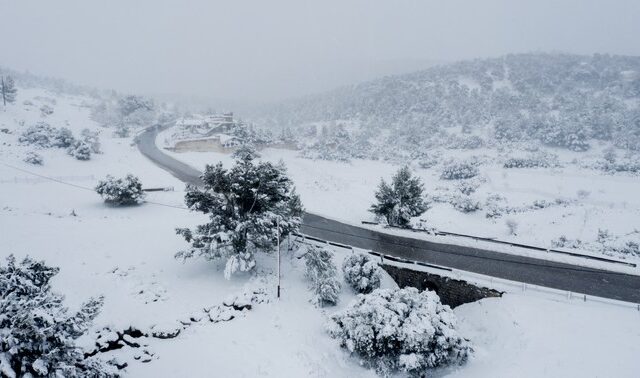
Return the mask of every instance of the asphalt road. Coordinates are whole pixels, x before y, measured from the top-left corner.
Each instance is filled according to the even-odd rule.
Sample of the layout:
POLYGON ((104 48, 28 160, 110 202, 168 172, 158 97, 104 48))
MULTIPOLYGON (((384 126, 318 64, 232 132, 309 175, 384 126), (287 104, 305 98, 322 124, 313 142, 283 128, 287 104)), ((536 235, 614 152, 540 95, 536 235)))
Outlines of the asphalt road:
MULTIPOLYGON (((311 236, 378 252, 393 256, 516 281, 580 293, 608 298, 640 303, 640 276, 625 274, 532 258, 501 253, 489 250, 427 241, 383 233, 342 223, 309 213, 305 213, 301 232, 311 236)), ((159 129, 152 127, 138 136, 138 147, 143 155, 185 183, 199 184, 201 172, 165 154, 156 147, 155 140, 159 129)))

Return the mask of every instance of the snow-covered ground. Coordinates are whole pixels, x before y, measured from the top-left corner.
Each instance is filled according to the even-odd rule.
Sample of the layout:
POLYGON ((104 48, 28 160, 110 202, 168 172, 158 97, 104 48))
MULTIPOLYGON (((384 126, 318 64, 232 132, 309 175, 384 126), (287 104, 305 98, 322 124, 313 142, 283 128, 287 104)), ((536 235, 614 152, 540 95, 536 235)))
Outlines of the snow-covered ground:
MULTIPOLYGON (((0 259, 12 253, 20 257, 28 254, 62 269, 54 281, 55 290, 65 293, 71 309, 90 296, 105 295, 105 305, 93 328, 108 326, 119 331, 131 326, 141 329, 182 329, 174 339, 145 338, 142 348, 125 348, 107 354, 130 363, 124 372, 131 377, 185 376, 192 377, 223 376, 268 376, 373 377, 375 373, 362 367, 323 331, 326 316, 347 305, 354 295, 344 284, 338 308, 317 309, 309 301, 311 296, 303 278, 302 261, 283 253, 283 299, 275 300, 275 256, 260 256, 260 271, 253 277, 238 275, 228 281, 223 278, 222 265, 201 260, 177 261, 172 256, 187 244, 174 232, 174 227, 190 227, 203 221, 203 216, 177 208, 146 203, 137 207, 115 208, 106 206, 94 192, 35 177, 0 163, 0 259), (202 309, 219 305, 231 296, 263 289, 265 301, 228 322, 210 323, 202 309), (154 356, 147 364, 133 358, 144 348, 154 356)), ((599 376, 636 377, 640 369, 640 313, 636 310, 589 302, 580 304, 529 292, 513 291, 498 299, 488 299, 455 308, 463 336, 470 338, 477 352, 467 365, 437 374, 480 377, 599 376)), ((139 176, 145 187, 173 186, 176 191, 149 193, 148 201, 181 207, 184 185, 142 157, 129 139, 117 139, 90 120, 82 97, 58 96, 37 90, 21 90, 17 104, 0 113, 0 129, 7 128, 9 133, 0 133, 0 162, 90 189, 105 174, 120 176, 128 172, 139 176), (42 119, 37 105, 28 110, 21 104, 26 98, 38 104, 36 97, 55 98, 54 113, 44 119, 54 127, 68 126, 76 135, 83 127, 101 131, 102 154, 93 155, 90 161, 78 161, 58 148, 37 151, 45 158, 44 166, 33 166, 21 161, 25 153, 33 148, 16 143, 22 129, 42 119)), ((366 211, 379 176, 389 177, 397 167, 374 162, 355 162, 350 165, 299 159, 285 151, 264 151, 265 157, 285 160, 308 209, 337 218, 358 221, 368 216, 366 211)), ((197 165, 229 158, 221 155, 180 154, 181 158, 197 165)), ((342 250, 335 250, 338 265, 344 256, 342 250)), ((387 277, 384 286, 393 286, 387 277)))
MULTIPOLYGON (((532 168, 506 169, 495 161, 490 150, 484 155, 478 152, 445 150, 450 155, 442 156, 442 161, 451 158, 463 159, 472 155, 481 155, 485 163, 480 165, 480 175, 475 181, 478 186, 471 198, 479 202, 483 208, 477 212, 466 213, 456 210, 450 203, 434 202, 429 210, 420 217, 426 226, 441 230, 553 248, 552 242, 562 237, 595 245, 599 230, 607 230, 614 238, 613 245, 628 241, 640 242, 640 201, 637 195, 640 191, 640 177, 629 175, 608 175, 593 169, 582 168, 572 160, 589 156, 566 151, 558 151, 565 166, 556 168, 532 168), (504 205, 527 210, 510 213, 493 219, 486 217, 485 201, 488 197, 496 194, 505 198, 504 205), (506 224, 508 219, 516 223, 516 231, 513 235, 506 224), (543 208, 533 208, 536 201, 551 204, 543 208)), ((374 195, 381 178, 388 181, 400 167, 386 162, 366 160, 353 160, 349 163, 301 158, 296 151, 269 148, 261 151, 262 158, 274 161, 284 161, 307 210, 317 214, 359 225, 362 220, 373 220, 373 216, 368 210, 374 200, 374 195)), ((425 192, 431 195, 458 195, 459 180, 444 180, 440 179, 441 165, 426 170, 414 164, 414 171, 425 183, 425 192)), ((170 152, 164 151, 199 169, 219 161, 230 164, 232 160, 228 154, 216 152, 170 152)), ((640 256, 610 252, 612 257, 640 263, 640 256)), ((161 149, 171 129, 159 134, 157 142, 161 149)), ((594 252, 585 247, 580 247, 587 254, 594 252)))

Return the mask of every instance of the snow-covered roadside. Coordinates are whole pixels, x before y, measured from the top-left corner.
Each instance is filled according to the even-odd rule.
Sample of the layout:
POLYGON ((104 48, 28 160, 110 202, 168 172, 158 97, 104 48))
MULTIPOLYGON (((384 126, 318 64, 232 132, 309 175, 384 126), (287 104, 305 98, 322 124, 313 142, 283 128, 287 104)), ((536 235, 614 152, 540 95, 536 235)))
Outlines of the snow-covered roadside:
POLYGON ((637 358, 640 352, 638 341, 640 337, 640 312, 632 309, 614 307, 596 303, 578 303, 552 299, 528 291, 526 294, 508 294, 499 299, 486 299, 455 308, 462 333, 473 340, 476 351, 475 356, 466 367, 451 373, 451 377, 634 377, 640 372, 640 362, 637 358))
MULTIPOLYGON (((538 186, 531 181, 546 181, 557 186, 558 196, 562 195, 561 187, 569 197, 590 181, 597 194, 583 202, 565 207, 554 207, 507 216, 511 219, 518 218, 519 231, 517 236, 508 234, 502 220, 496 221, 486 218, 481 214, 464 214, 445 204, 437 204, 422 217, 428 220, 429 225, 443 231, 455 232, 551 248, 550 241, 562 235, 586 235, 586 227, 596 238, 598 229, 622 230, 626 233, 634 231, 635 221, 640 215, 640 203, 636 203, 634 190, 640 190, 640 180, 633 177, 615 177, 598 175, 592 172, 568 175, 563 172, 531 170, 530 175, 512 170, 503 176, 496 169, 487 171, 490 186, 500 193, 511 190, 523 202, 547 198, 552 194, 545 192, 543 197, 538 186), (616 188, 609 190, 610 184, 609 180, 616 181, 616 188)), ((260 152, 263 159, 274 161, 283 160, 308 211, 346 223, 389 233, 432 241, 485 248, 501 252, 596 268, 612 270, 632 274, 638 274, 638 268, 577 257, 449 236, 434 236, 361 224, 361 220, 370 220, 372 216, 368 210, 374 198, 373 194, 381 177, 390 178, 399 167, 378 161, 357 160, 347 163, 299 158, 295 151, 267 149, 260 152)), ((220 161, 227 165, 231 165, 233 160, 230 155, 216 152, 183 152, 179 153, 163 150, 175 158, 202 170, 206 164, 213 164, 220 161)), ((435 172, 417 169, 416 173, 424 180, 427 192, 442 184, 435 172)), ((640 257, 630 256, 604 256, 613 259, 624 258, 626 262, 640 264, 640 257)), ((156 143, 162 150, 164 134, 171 133, 169 128, 158 136, 156 143)), ((581 249, 579 253, 602 257, 601 253, 581 249)))
MULTIPOLYGON (((53 281, 54 290, 66 294, 66 304, 74 309, 91 296, 105 295, 105 304, 94 325, 96 331, 106 327, 116 331, 131 327, 145 331, 153 329, 182 330, 178 337, 168 340, 152 338, 136 339, 154 356, 148 364, 134 359, 143 349, 127 347, 105 354, 106 358, 116 357, 129 365, 124 373, 137 377, 156 377, 171 374, 197 377, 215 375, 252 376, 266 372, 272 375, 294 374, 300 376, 375 376, 341 351, 324 331, 324 313, 308 302, 311 296, 302 277, 302 261, 285 255, 283 266, 283 300, 275 302, 274 255, 262 257, 260 271, 255 278, 239 274, 228 281, 223 278, 223 265, 201 260, 182 262, 175 259, 174 254, 187 245, 175 232, 175 227, 192 227, 204 221, 204 216, 171 206, 183 207, 184 185, 143 157, 129 139, 112 138, 110 130, 100 128, 88 118, 88 108, 73 105, 85 99, 60 96, 36 90, 24 90, 15 107, 0 115, 0 126, 9 128, 9 133, 0 134, 0 162, 40 175, 60 180, 80 187, 65 185, 0 164, 0 257, 3 265, 7 256, 13 253, 18 259, 28 255, 61 269, 53 281), (23 154, 34 148, 16 143, 21 130, 42 119, 39 114, 26 111, 21 106, 22 99, 45 96, 56 100, 54 113, 43 120, 55 127, 67 126, 76 134, 85 127, 101 132, 102 154, 93 155, 90 161, 78 161, 57 148, 37 150, 45 159, 44 166, 33 166, 22 161, 23 154), (147 202, 139 206, 118 208, 107 206, 91 188, 106 174, 121 176, 130 172, 140 177, 145 187, 173 186, 176 191, 148 193, 147 202), (233 321, 213 324, 206 319, 183 328, 182 324, 193 316, 203 316, 203 309, 219 305, 232 296, 243 292, 257 284, 266 291, 268 303, 260 303, 247 313, 236 313, 233 321)), ((340 305, 345 306, 355 294, 344 290, 340 305)), ((91 348, 93 342, 90 334, 82 340, 91 348)))

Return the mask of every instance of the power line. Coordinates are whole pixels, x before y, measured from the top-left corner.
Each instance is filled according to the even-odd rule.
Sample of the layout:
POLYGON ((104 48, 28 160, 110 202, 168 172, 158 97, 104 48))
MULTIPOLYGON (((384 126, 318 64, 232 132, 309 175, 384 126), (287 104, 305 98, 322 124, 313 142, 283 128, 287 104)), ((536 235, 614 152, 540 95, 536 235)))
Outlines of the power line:
MULTIPOLYGON (((31 175, 54 182, 72 187, 79 189, 95 192, 95 189, 75 184, 58 179, 48 176, 40 174, 21 168, 2 162, 0 164, 5 166, 27 174, 31 175)), ((145 200, 144 203, 148 203, 148 204, 166 207, 179 209, 184 210, 191 211, 189 208, 182 206, 160 203, 161 202, 149 201, 145 200)))
POLYGON ((95 190, 92 188, 86 187, 79 185, 67 182, 51 177, 43 175, 33 172, 2 162, 0 162, 0 164, 4 165, 5 166, 22 172, 28 174, 41 178, 48 180, 80 189, 86 190, 94 192, 95 190))

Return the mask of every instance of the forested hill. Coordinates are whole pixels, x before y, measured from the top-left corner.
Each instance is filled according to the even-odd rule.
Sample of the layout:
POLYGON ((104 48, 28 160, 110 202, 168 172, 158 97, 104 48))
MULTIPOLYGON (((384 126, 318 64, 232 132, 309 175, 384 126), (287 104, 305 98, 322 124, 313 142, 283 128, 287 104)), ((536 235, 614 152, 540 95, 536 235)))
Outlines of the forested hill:
POLYGON ((262 121, 280 127, 307 127, 312 122, 340 121, 360 126, 356 129, 350 128, 350 137, 375 143, 416 146, 445 142, 464 145, 491 144, 506 141, 536 141, 548 145, 568 148, 576 151, 587 150, 594 140, 612 141, 617 147, 640 150, 640 57, 597 55, 589 56, 537 53, 512 55, 490 59, 481 59, 438 66, 414 73, 388 77, 288 102, 272 108, 262 116, 262 121))

